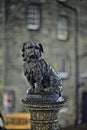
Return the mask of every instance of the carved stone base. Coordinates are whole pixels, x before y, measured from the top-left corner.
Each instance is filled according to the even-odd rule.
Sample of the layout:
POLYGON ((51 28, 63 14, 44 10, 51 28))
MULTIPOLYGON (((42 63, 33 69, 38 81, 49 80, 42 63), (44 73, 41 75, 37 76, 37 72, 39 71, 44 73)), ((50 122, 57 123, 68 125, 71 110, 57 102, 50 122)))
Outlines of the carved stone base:
POLYGON ((59 111, 63 106, 65 102, 66 101, 62 98, 61 102, 60 100, 59 102, 59 95, 54 93, 50 93, 43 92, 39 93, 31 93, 27 94, 26 98, 22 99, 22 101, 27 111, 29 111, 31 115, 31 130, 59 130, 58 125, 58 113, 59 111))

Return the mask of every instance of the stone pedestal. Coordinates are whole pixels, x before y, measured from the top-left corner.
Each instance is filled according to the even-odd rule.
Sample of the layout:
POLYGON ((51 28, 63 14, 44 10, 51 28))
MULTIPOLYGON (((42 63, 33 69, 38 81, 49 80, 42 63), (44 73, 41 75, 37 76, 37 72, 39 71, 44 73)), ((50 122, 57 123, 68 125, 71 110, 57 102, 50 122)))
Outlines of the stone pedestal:
POLYGON ((29 111, 31 115, 31 130, 59 130, 58 125, 58 113, 59 111, 63 106, 65 102, 65 100, 59 100, 59 95, 54 93, 41 92, 39 93, 31 93, 27 94, 27 95, 23 100, 22 98, 22 103, 23 103, 27 111, 29 111))

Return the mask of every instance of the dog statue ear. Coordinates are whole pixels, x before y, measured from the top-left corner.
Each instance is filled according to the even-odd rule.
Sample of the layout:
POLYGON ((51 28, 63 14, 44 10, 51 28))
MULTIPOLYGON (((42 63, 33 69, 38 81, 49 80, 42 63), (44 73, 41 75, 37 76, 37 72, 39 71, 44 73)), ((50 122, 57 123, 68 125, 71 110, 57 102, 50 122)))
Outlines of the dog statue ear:
POLYGON ((26 43, 24 43, 22 48, 22 52, 26 51, 25 50, 25 47, 26 43))
POLYGON ((41 52, 44 52, 43 47, 41 43, 39 43, 40 48, 41 52))

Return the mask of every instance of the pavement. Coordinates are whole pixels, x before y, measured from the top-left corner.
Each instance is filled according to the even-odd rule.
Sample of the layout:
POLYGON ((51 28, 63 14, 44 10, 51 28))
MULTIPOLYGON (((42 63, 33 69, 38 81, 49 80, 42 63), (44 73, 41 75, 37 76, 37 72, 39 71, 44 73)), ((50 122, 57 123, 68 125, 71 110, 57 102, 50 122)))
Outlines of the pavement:
POLYGON ((77 127, 74 126, 61 129, 59 130, 87 130, 87 125, 83 126, 75 126, 77 127))

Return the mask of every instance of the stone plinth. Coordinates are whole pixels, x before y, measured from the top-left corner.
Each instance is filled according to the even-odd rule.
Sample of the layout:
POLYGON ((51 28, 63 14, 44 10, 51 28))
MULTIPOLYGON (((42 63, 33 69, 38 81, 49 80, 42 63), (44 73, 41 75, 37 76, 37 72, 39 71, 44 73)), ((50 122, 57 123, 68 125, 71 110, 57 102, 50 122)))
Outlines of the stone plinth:
POLYGON ((58 113, 59 111, 63 106, 65 102, 65 100, 59 100, 59 95, 54 93, 40 92, 42 93, 31 93, 27 94, 27 96, 23 99, 22 100, 23 103, 27 111, 29 111, 31 115, 31 130, 59 130, 58 125, 58 113))

